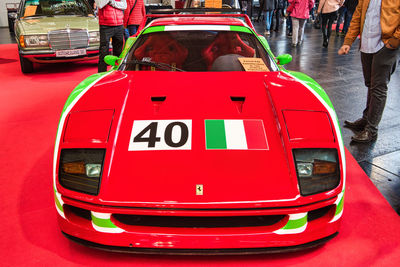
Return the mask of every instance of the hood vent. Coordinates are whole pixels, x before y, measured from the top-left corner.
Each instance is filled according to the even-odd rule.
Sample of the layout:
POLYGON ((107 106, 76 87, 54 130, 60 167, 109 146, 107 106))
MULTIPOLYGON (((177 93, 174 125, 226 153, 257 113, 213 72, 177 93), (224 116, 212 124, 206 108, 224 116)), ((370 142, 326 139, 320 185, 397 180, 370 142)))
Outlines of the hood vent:
POLYGON ((233 101, 236 106, 237 109, 239 113, 242 113, 243 105, 245 101, 245 97, 232 96, 230 97, 232 101, 233 101))
POLYGON ((166 96, 153 96, 155 97, 151 97, 151 101, 153 102, 153 105, 155 113, 159 113, 158 112, 160 108, 162 103, 166 100, 166 96))

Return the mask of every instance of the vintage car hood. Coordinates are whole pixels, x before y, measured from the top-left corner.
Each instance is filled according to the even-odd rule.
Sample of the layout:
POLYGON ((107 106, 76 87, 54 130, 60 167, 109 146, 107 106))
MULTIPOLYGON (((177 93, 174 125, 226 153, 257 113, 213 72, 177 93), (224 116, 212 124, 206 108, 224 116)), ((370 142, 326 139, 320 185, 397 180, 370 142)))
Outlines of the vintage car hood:
MULTIPOLYGON (((94 86, 76 105, 74 111, 113 109, 115 111, 107 146, 105 162, 99 195, 93 201, 105 204, 132 205, 154 205, 162 203, 246 203, 292 201, 299 197, 299 193, 296 175, 288 155, 292 151, 286 151, 281 131, 286 127, 278 123, 276 112, 269 90, 285 92, 295 98, 279 106, 283 108, 294 109, 316 110, 324 108, 317 99, 301 102, 301 95, 313 99, 312 95, 306 88, 284 73, 196 73, 146 72, 114 72, 94 86), (140 120, 154 121, 167 120, 191 120, 190 148, 182 150, 131 150, 133 124, 140 120), (258 149, 206 149, 206 137, 205 120, 253 120, 262 121, 268 148, 258 149), (196 194, 197 185, 203 185, 203 195, 196 194), (242 104, 238 99, 245 99, 242 104)), ((157 130, 157 137, 163 138, 163 131, 157 130)))
POLYGON ((21 29, 21 34, 47 34, 49 31, 69 28, 72 29, 86 29, 89 31, 95 31, 99 29, 98 22, 97 18, 89 16, 90 17, 78 16, 56 16, 52 17, 36 17, 21 19, 18 22, 19 26, 21 29))

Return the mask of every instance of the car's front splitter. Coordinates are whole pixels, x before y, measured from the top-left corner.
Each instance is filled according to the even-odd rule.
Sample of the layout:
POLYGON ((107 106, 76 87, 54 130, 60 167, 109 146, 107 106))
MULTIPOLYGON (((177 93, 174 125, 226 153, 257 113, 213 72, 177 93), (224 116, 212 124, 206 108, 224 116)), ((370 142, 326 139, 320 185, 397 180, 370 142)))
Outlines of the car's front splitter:
MULTIPOLYGON (((193 250, 214 249, 218 250, 223 249, 268 248, 295 247, 318 240, 321 240, 338 232, 340 224, 340 218, 342 213, 341 196, 335 203, 323 208, 300 213, 284 214, 279 218, 268 225, 252 225, 252 223, 240 225, 197 226, 190 222, 190 226, 182 225, 180 221, 188 219, 181 216, 167 216, 169 221, 176 219, 177 225, 173 225, 169 222, 163 222, 163 216, 152 216, 152 222, 136 223, 137 215, 125 215, 125 219, 118 218, 117 214, 95 212, 78 208, 74 208, 64 205, 63 212, 64 218, 59 214, 59 225, 65 234, 103 246, 152 249, 188 249, 193 250), (133 217, 131 221, 129 216, 133 217)), ((259 215, 253 218, 258 220, 259 215)), ((147 221, 146 217, 140 220, 147 221)), ((199 222, 204 220, 200 217, 199 222)), ((221 220, 225 220, 222 215, 221 220)))

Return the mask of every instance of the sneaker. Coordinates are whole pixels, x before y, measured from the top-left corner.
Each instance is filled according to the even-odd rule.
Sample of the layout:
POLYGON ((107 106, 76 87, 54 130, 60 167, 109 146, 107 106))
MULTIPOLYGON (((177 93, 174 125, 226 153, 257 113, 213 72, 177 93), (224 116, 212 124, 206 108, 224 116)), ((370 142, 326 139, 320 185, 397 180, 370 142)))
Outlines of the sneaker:
POLYGON ((291 37, 292 36, 292 32, 288 32, 287 35, 287 37, 291 37))
POLYGON ((268 30, 264 32, 264 35, 270 35, 270 30, 269 32, 268 30))
POLYGON ((291 44, 292 47, 296 47, 298 45, 294 43, 291 44))

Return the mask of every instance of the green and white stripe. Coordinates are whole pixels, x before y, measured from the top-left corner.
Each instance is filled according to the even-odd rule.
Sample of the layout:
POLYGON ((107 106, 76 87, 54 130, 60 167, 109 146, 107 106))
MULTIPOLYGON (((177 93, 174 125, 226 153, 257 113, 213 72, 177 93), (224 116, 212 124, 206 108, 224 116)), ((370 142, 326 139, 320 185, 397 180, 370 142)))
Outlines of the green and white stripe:
POLYGON ((85 93, 96 83, 101 79, 108 75, 112 73, 112 71, 109 72, 94 74, 83 81, 74 89, 68 98, 62 112, 57 131, 56 139, 53 158, 53 186, 55 193, 55 199, 57 210, 62 217, 65 218, 65 216, 62 208, 63 202, 61 198, 61 195, 57 192, 56 187, 56 172, 58 151, 59 149, 62 131, 68 114, 74 106, 85 93))
POLYGON ((64 203, 61 197, 61 194, 57 192, 55 188, 54 187, 54 191, 55 203, 56 209, 60 216, 64 218, 65 220, 65 216, 63 208, 63 203, 64 203))
POLYGON ((114 225, 111 220, 111 213, 103 213, 95 212, 91 211, 92 225, 94 229, 100 232, 109 233, 120 233, 124 232, 124 230, 114 225))
POLYGON ((338 196, 337 199, 334 204, 336 205, 336 209, 335 214, 331 221, 328 222, 331 223, 332 223, 336 221, 342 216, 343 212, 344 193, 344 191, 343 190, 338 196))
POLYGON ((274 231, 274 233, 279 234, 297 234, 302 232, 306 230, 307 224, 307 212, 304 213, 292 214, 289 215, 289 219, 286 225, 282 228, 278 230, 274 231))

